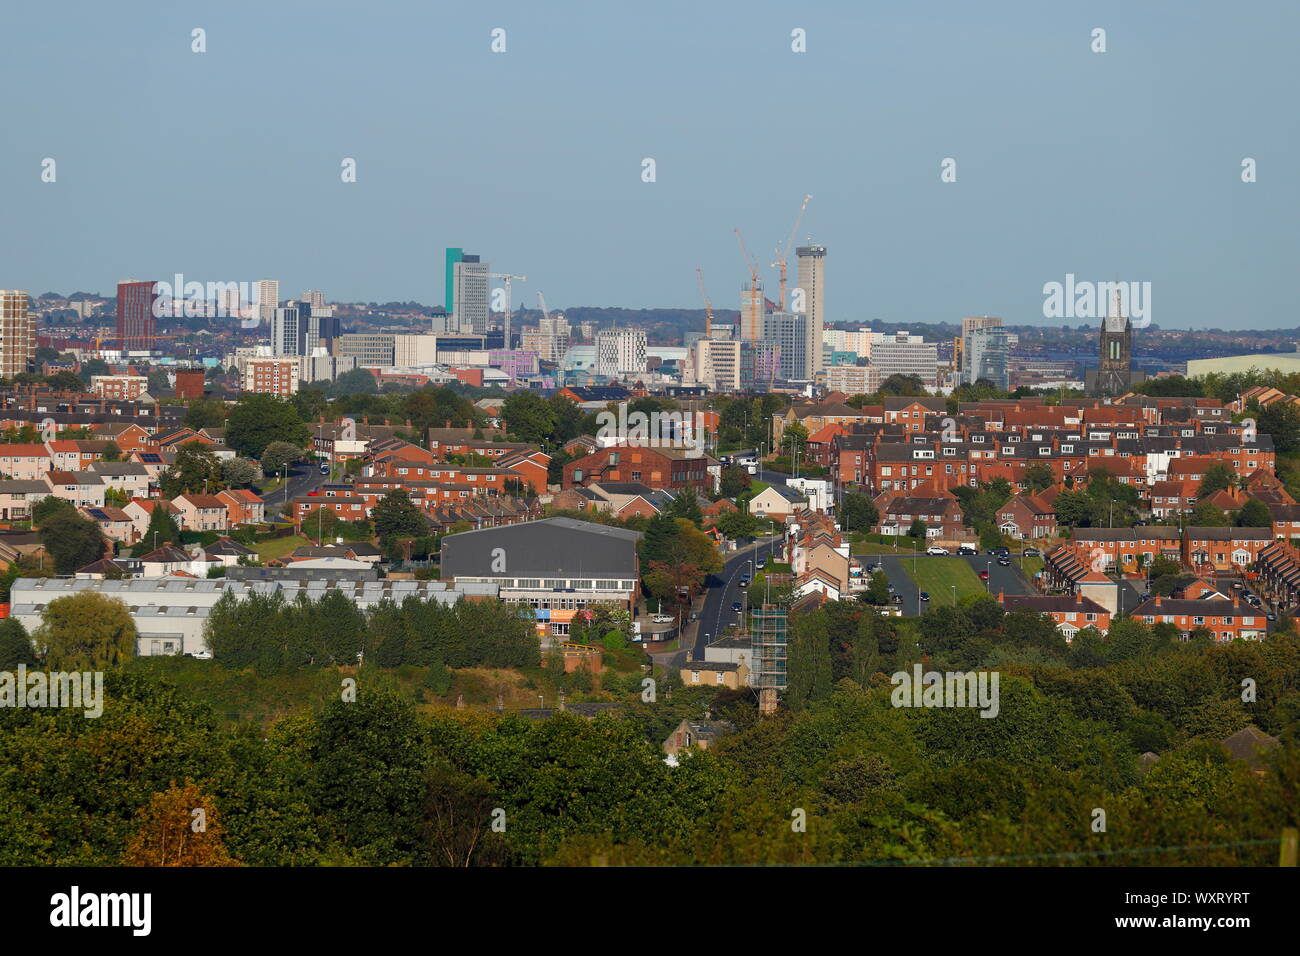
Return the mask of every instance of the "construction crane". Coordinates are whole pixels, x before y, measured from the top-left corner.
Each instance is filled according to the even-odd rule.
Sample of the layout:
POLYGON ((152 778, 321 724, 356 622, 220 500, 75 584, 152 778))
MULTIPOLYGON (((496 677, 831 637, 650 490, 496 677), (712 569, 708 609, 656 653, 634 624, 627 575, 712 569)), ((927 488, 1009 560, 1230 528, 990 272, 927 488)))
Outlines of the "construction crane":
POLYGON ((543 292, 539 290, 538 295, 540 311, 543 319, 550 319, 545 301, 543 292))
POLYGON ((811 194, 806 194, 803 198, 800 210, 784 246, 776 250, 776 260, 771 266, 779 269, 779 300, 781 312, 786 310, 787 264, 792 245, 808 204, 812 197, 811 194))
POLYGON ((527 277, 522 275, 489 273, 488 278, 500 279, 504 280, 504 289, 506 297, 504 319, 504 349, 510 349, 510 326, 512 293, 511 288, 511 280, 527 281, 527 277))
MULTIPOLYGON (((761 338, 761 331, 758 312, 759 304, 759 273, 757 265, 747 248, 740 230, 737 226, 734 230, 736 235, 744 258, 750 271, 751 281, 751 300, 750 304, 751 320, 750 331, 753 339, 761 338)), ((741 339, 745 338, 742 325, 742 332, 741 339)))
POLYGON ((706 310, 706 321, 705 338, 711 338, 711 332, 713 317, 713 313, 712 306, 706 291, 701 267, 696 267, 697 276, 700 292, 704 302, 706 310))

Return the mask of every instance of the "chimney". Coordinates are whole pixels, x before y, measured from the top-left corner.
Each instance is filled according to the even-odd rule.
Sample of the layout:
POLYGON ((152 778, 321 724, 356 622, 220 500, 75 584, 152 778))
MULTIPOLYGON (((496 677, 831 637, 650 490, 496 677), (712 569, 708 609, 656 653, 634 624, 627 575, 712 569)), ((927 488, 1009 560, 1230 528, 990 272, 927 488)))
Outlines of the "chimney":
POLYGON ((1231 593, 1231 598, 1233 606, 1235 607, 1239 606, 1240 601, 1239 598, 1239 593, 1234 589, 1231 593))
POLYGON ((998 603, 1004 603, 1005 597, 1004 591, 1000 590, 998 594, 997 599, 998 603))
POLYGON ((1157 594, 1154 598, 1154 602, 1157 607, 1161 606, 1162 600, 1161 596, 1157 594))
POLYGON ((1084 597, 1080 591, 1076 591, 1075 595, 1077 604, 1082 605, 1084 597))

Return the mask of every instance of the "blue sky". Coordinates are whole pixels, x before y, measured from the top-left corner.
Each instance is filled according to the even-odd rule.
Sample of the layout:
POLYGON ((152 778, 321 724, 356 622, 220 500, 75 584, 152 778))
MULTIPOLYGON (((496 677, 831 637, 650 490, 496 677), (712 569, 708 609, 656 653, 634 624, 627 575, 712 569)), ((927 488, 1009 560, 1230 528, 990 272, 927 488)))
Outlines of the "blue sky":
POLYGON ((119 278, 280 279, 283 298, 317 287, 334 299, 442 301, 443 247, 457 245, 531 281, 514 289, 531 306, 542 289, 550 306, 699 307, 694 266, 702 265, 714 306, 735 308, 747 273, 731 228, 738 226, 765 267, 790 230, 803 193, 814 195, 798 238, 826 244, 830 321, 950 322, 968 314, 1002 314, 1008 323, 1042 322, 1043 283, 1077 278, 1152 282, 1152 320, 1163 327, 1293 327, 1300 144, 1295 102, 1300 5, 1292 2, 936 2, 907 4, 728 2, 585 3, 254 2, 54 2, 0 8, 2 128, 0 143, 0 288, 109 293, 119 278), (1258 161, 1258 183, 1241 183, 1242 158, 1258 161), (507 53, 490 52, 491 29, 506 29, 507 53), (791 53, 791 29, 807 30, 807 53, 791 53), (192 28, 207 30, 207 53, 191 53, 192 28), (357 183, 339 181, 344 157, 357 160, 357 183), (957 182, 940 183, 940 162, 956 159, 957 182), (57 160, 57 182, 39 181, 44 157, 57 160), (1093 28, 1107 30, 1107 53, 1090 51, 1093 28), (657 182, 641 182, 642 158, 656 159, 657 182))

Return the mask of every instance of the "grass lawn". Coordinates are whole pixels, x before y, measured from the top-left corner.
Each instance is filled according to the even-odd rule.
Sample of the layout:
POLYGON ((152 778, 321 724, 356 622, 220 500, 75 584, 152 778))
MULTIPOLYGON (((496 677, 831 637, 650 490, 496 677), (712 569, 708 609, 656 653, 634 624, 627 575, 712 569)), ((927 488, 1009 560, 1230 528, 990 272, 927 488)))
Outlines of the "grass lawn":
POLYGON ((903 536, 896 539, 893 535, 859 534, 851 537, 851 554, 872 554, 905 555, 923 551, 926 546, 925 542, 903 536), (901 547, 895 545, 896 540, 901 543, 901 547))
POLYGON ((961 558, 928 558, 924 561, 918 561, 914 570, 911 562, 903 562, 903 567, 916 583, 919 589, 929 592, 934 601, 951 600, 952 586, 956 586, 958 599, 973 594, 982 594, 986 592, 986 586, 967 561, 961 558))
POLYGON ((264 562, 268 560, 283 558, 299 547, 313 543, 301 535, 292 535, 281 538, 272 539, 256 543, 254 547, 257 552, 259 560, 264 562))
POLYGON ((1034 557, 1016 557, 1012 559, 1018 566, 1026 578, 1032 580, 1033 576, 1042 570, 1044 565, 1044 560, 1040 557, 1034 557))

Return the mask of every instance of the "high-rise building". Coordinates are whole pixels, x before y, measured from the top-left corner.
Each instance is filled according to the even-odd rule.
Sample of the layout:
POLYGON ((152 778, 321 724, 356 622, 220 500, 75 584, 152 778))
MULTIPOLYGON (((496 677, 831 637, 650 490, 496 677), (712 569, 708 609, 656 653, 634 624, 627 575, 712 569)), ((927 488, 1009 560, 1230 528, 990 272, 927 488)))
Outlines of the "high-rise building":
POLYGON ((155 303, 157 299, 156 282, 127 280, 118 283, 116 326, 117 339, 123 351, 146 351, 152 348, 156 332, 156 322, 155 303))
POLYGON ((257 308, 260 321, 268 323, 272 320, 279 303, 279 295, 278 280, 271 280, 257 280, 257 308))
POLYGON ((815 245, 796 247, 798 289, 803 291, 803 312, 808 318, 805 329, 806 340, 805 349, 811 360, 809 377, 823 369, 822 340, 826 317, 826 246, 815 245))
POLYGON ((570 327, 563 315, 539 319, 536 328, 525 329, 521 334, 521 348, 526 351, 536 352, 540 360, 550 362, 560 361, 568 347, 570 339, 570 327))
POLYGON ((974 329, 964 336, 963 356, 959 382, 970 385, 981 380, 987 380, 1000 389, 1006 390, 1008 386, 1008 335, 1002 328, 988 326, 974 329))
POLYGON ((740 389, 740 362, 741 344, 739 340, 709 338, 700 338, 693 345, 691 351, 694 359, 692 371, 695 380, 713 391, 722 392, 734 392, 740 389))
POLYGON ((627 375, 644 373, 647 367, 646 360, 647 336, 643 329, 628 328, 603 330, 596 333, 596 353, 595 374, 615 378, 627 375))
POLYGON ((980 316, 976 317, 962 317, 962 333, 957 356, 953 366, 961 373, 958 377, 958 382, 974 381, 966 378, 967 363, 966 358, 972 346, 971 336, 977 331, 1002 327, 1002 318, 992 316, 980 316))
POLYGON ((851 395, 862 394, 873 394, 879 391, 882 382, 881 371, 876 365, 838 365, 825 368, 827 389, 851 395))
POLYGON ((446 248, 446 310, 453 318, 451 326, 463 333, 484 334, 488 331, 489 303, 489 265, 481 260, 480 256, 467 254, 460 248, 446 248))
POLYGON ((740 340, 752 342, 763 339, 765 317, 767 312, 762 280, 742 286, 739 322, 740 340))
MULTIPOLYGON (((809 350, 810 341, 807 330, 810 318, 807 314, 778 311, 767 312, 764 324, 764 339, 775 344, 779 350, 778 377, 792 381, 802 381, 811 380, 814 374, 814 357, 809 350)), ((820 365, 820 343, 817 347, 816 365, 820 365)))
POLYGON ((272 356, 296 356, 305 354, 306 328, 310 313, 310 307, 300 303, 291 303, 285 307, 276 308, 272 318, 270 334, 272 356))
POLYGON ((326 301, 324 292, 316 290, 307 290, 302 293, 301 299, 309 304, 315 310, 326 308, 326 301))
POLYGON ((763 391, 769 388, 777 376, 780 362, 780 348, 775 342, 761 340, 753 342, 741 342, 740 361, 740 386, 743 391, 763 391))
POLYGON ((322 353, 331 354, 335 351, 335 345, 341 334, 341 325, 339 317, 334 316, 331 307, 319 307, 309 305, 305 334, 304 355, 314 355, 322 353))
POLYGON ((894 374, 918 377, 926 387, 935 387, 937 380, 937 344, 925 342, 923 336, 914 336, 907 332, 881 334, 879 339, 874 339, 871 348, 871 363, 880 369, 882 382, 894 374))
POLYGON ((13 290, 0 290, 0 377, 9 378, 21 373, 31 371, 34 365, 35 345, 35 318, 30 314, 28 295, 25 291, 13 290))

